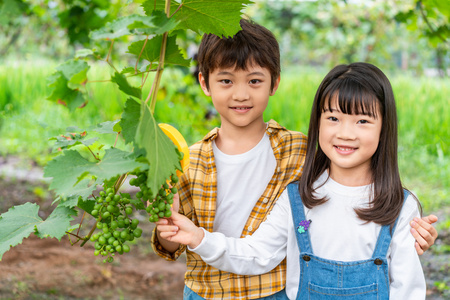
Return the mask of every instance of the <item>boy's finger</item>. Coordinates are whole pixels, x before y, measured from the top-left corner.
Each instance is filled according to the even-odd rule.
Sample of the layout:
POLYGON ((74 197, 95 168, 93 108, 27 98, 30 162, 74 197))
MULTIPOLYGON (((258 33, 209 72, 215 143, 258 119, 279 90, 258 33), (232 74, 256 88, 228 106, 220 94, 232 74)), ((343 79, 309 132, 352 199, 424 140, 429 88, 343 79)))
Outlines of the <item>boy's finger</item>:
POLYGON ((416 241, 415 243, 415 247, 416 249, 418 254, 421 255, 429 248, 429 245, 425 239, 420 235, 416 229, 412 228, 411 229, 410 231, 416 241))
POLYGON ((414 218, 414 219, 411 223, 411 227, 412 227, 418 231, 420 235, 424 238, 429 245, 430 246, 434 244, 435 239, 436 239, 438 234, 436 229, 431 225, 427 222, 423 220, 418 218, 414 218))
POLYGON ((420 247, 419 243, 416 242, 415 245, 416 250, 419 255, 422 255, 424 252, 422 248, 420 247))
POLYGON ((432 224, 438 221, 438 217, 434 215, 428 215, 430 216, 422 217, 422 220, 430 224, 432 224))

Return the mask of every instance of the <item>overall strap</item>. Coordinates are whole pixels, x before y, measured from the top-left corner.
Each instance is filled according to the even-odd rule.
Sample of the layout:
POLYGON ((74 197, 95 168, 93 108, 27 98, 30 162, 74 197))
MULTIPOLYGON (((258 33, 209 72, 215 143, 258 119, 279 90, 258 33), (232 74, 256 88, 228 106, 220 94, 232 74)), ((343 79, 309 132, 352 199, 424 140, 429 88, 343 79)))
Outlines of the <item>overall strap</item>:
MULTIPOLYGON (((372 258, 379 257, 386 257, 391 241, 393 235, 397 224, 398 222, 399 217, 397 217, 392 228, 392 232, 391 233, 390 226, 391 225, 383 225, 380 231, 375 250, 374 251, 372 258)), ((405 203, 408 196, 409 196, 409 192, 408 191, 404 189, 404 199, 403 204, 405 203)))
POLYGON ((305 252, 312 253, 312 249, 310 240, 309 231, 307 230, 302 233, 299 233, 298 228, 300 222, 306 220, 304 211, 304 207, 299 193, 298 186, 298 182, 292 182, 287 187, 289 196, 289 200, 291 207, 292 216, 296 234, 297 241, 299 248, 300 252, 305 252))

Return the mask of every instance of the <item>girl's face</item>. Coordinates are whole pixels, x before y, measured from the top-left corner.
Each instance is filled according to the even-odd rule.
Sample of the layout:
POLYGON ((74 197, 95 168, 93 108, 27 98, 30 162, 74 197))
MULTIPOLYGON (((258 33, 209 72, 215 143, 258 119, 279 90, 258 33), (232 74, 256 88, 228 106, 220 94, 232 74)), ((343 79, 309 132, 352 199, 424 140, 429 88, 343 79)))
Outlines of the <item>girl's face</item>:
POLYGON ((330 160, 330 167, 329 174, 332 179, 344 185, 351 186, 358 186, 370 184, 372 181, 370 166, 371 159, 377 149, 379 142, 382 125, 381 115, 378 103, 376 110, 376 117, 358 114, 344 114, 340 110, 336 100, 331 101, 330 107, 326 106, 320 117, 319 138, 319 144, 323 152, 330 160))

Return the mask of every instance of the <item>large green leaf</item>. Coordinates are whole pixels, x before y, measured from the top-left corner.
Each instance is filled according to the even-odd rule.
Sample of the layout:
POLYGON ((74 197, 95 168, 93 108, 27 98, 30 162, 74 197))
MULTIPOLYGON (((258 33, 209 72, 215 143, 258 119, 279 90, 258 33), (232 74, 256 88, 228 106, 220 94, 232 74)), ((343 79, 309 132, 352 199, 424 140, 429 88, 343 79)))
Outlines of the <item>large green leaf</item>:
POLYGON ((48 77, 49 84, 48 85, 52 90, 51 94, 47 98, 48 100, 53 101, 66 106, 72 111, 83 104, 85 101, 83 94, 78 90, 72 89, 68 87, 69 81, 63 74, 61 71, 59 71, 48 77))
POLYGON ((10 248, 22 243, 22 240, 34 232, 38 236, 42 238, 47 237, 57 238, 59 241, 65 233, 66 229, 70 226, 70 222, 73 218, 71 217, 76 214, 75 210, 65 207, 57 207, 48 218, 44 221, 38 216, 39 206, 33 203, 25 203, 25 204, 11 208, 5 213, 0 216, 0 261, 3 254, 10 249, 10 248))
MULTIPOLYGON (((241 18, 241 10, 247 5, 253 2, 249 0, 225 0, 221 1, 201 0, 183 0, 179 2, 172 0, 170 10, 171 15, 174 14, 174 18, 181 23, 175 29, 190 29, 198 33, 212 33, 221 36, 233 36, 236 32, 240 30, 239 22, 241 18)), ((164 11, 165 4, 165 0, 147 0, 142 5, 147 15, 151 15, 156 7, 156 10, 164 11)))
POLYGON ((135 161, 135 154, 112 148, 105 151, 105 155, 101 161, 97 162, 91 162, 81 156, 79 152, 74 150, 65 150, 63 154, 58 156, 48 163, 44 170, 44 177, 54 177, 49 188, 54 190, 59 195, 63 198, 74 196, 71 193, 74 187, 78 182, 93 176, 99 183, 112 177, 132 171, 138 168, 146 168, 146 165, 135 161))
POLYGON ((142 93, 141 89, 130 85, 126 77, 122 74, 116 72, 111 78, 111 81, 117 84, 120 90, 126 94, 135 97, 139 99, 141 99, 142 93))
POLYGON ((121 119, 120 124, 122 128, 122 134, 124 139, 127 144, 135 141, 136 132, 139 122, 141 109, 141 105, 136 101, 132 98, 128 98, 125 105, 124 111, 121 119))
POLYGON ((152 114, 147 106, 143 104, 141 116, 135 140, 138 145, 146 150, 146 157, 150 165, 147 183, 148 187, 155 191, 159 190, 160 186, 174 173, 177 168, 181 169, 180 163, 177 155, 175 146, 159 127, 156 123, 152 114))
POLYGON ((110 39, 110 40, 135 33, 148 35, 155 34, 161 34, 166 31, 169 31, 176 27, 177 23, 175 19, 169 19, 162 14, 160 13, 150 16, 142 16, 134 14, 129 16, 122 17, 108 23, 103 27, 92 32, 90 36, 93 40, 102 39, 110 39))
MULTIPOLYGON (((141 40, 133 43, 128 47, 128 52, 137 56, 141 55, 140 56, 150 62, 159 62, 162 40, 162 36, 156 36, 149 40, 145 43, 145 40, 141 40), (146 44, 144 50, 141 50, 146 44)), ((167 40, 165 57, 164 64, 173 64, 188 67, 190 66, 190 60, 184 59, 176 43, 176 36, 169 36, 167 40)))

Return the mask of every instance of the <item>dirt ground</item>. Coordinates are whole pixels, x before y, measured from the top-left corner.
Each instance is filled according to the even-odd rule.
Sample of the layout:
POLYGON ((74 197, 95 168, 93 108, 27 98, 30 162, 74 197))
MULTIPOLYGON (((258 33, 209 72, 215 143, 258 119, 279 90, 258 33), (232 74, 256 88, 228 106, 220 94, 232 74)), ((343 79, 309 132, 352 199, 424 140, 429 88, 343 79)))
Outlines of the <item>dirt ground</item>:
MULTIPOLYGON (((184 256, 176 262, 168 262, 154 254, 150 246, 150 236, 153 225, 148 222, 140 222, 147 224, 143 228, 144 232, 138 243, 132 246, 131 252, 117 257, 112 264, 102 262, 102 258, 94 256, 92 243, 87 243, 84 247, 72 246, 68 238, 64 237, 61 241, 54 239, 40 239, 33 235, 26 239, 19 245, 6 252, 0 262, 0 299, 98 299, 149 299, 173 300, 182 299, 183 281, 185 269, 185 261, 184 256)), ((8 178, 0 175, 0 213, 4 213, 12 206, 34 201, 41 206, 40 216, 45 219, 52 210, 51 204, 53 197, 44 182, 8 178)), ((427 300, 450 299, 450 291, 444 287, 450 286, 450 255, 448 251, 429 251, 421 257, 428 286, 427 300)), ((438 245, 433 246, 434 250, 441 249, 441 245, 450 245, 450 232, 439 232, 438 245)))

